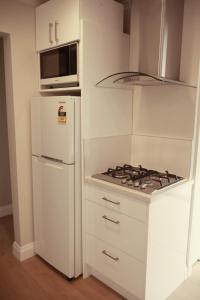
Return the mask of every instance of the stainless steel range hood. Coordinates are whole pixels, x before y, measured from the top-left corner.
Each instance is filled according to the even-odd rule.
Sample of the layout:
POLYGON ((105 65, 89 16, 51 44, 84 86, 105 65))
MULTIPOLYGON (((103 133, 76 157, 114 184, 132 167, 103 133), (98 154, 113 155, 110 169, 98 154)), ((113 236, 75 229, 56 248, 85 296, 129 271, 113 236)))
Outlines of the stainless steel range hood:
POLYGON ((196 86, 192 85, 190 85, 182 81, 178 81, 163 77, 159 76, 151 75, 145 73, 139 72, 134 72, 128 71, 126 72, 122 72, 113 74, 106 77, 99 81, 96 85, 98 87, 110 88, 127 89, 133 89, 135 85, 136 86, 158 86, 175 85, 196 88, 196 86))
POLYGON ((184 0, 132 0, 131 17, 131 22, 130 39, 131 43, 130 52, 130 70, 109 75, 99 81, 96 85, 102 87, 106 87, 132 89, 135 86, 149 86, 172 85, 178 85, 194 87, 180 80, 180 66, 181 60, 182 38, 183 26, 184 4, 184 0))

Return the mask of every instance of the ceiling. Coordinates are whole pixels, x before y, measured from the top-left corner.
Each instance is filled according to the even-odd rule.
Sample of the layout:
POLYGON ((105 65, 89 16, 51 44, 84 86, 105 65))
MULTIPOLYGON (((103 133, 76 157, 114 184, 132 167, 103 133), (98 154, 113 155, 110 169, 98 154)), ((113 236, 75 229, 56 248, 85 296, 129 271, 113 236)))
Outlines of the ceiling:
MULTIPOLYGON (((39 5, 40 4, 49 1, 47 0, 15 0, 21 2, 22 2, 28 5, 35 6, 39 5)), ((116 1, 124 4, 127 5, 127 3, 131 2, 129 1, 131 0, 114 0, 116 1)))
POLYGON ((31 6, 36 6, 47 1, 48 0, 14 0, 16 1, 24 3, 31 6))

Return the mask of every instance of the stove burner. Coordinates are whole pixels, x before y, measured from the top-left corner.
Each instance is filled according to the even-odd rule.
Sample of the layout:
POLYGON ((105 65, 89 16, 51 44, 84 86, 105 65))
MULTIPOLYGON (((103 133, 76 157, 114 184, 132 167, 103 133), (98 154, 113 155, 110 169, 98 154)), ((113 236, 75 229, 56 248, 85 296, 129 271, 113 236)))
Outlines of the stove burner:
POLYGON ((130 165, 125 164, 123 167, 119 166, 118 166, 114 169, 110 168, 104 173, 102 174, 108 175, 114 178, 122 179, 133 180, 133 181, 144 177, 147 176, 149 176, 155 173, 156 174, 157 172, 153 170, 148 170, 144 168, 143 169, 141 165, 138 167, 134 167, 130 165))
POLYGON ((132 189, 146 193, 151 194, 153 191, 161 189, 165 187, 173 184, 183 179, 183 178, 176 175, 170 173, 166 171, 162 173, 154 170, 150 170, 143 168, 140 164, 137 168, 128 164, 124 164, 123 166, 118 166, 115 168, 110 168, 105 172, 101 174, 97 174, 92 177, 100 179, 132 189))

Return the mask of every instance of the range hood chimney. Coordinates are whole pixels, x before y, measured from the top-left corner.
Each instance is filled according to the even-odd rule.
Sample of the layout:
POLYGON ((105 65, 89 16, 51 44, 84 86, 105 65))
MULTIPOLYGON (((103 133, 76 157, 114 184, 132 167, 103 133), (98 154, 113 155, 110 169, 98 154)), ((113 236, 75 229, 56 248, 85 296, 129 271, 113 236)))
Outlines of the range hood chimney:
POLYGON ((130 71, 125 69, 125 72, 113 74, 108 76, 97 83, 97 86, 107 87, 124 88, 132 89, 136 85, 146 86, 169 85, 178 85, 191 86, 179 80, 180 78, 180 69, 183 27, 184 4, 184 0, 132 0, 131 17, 131 22, 130 39, 131 43, 130 52, 130 71))

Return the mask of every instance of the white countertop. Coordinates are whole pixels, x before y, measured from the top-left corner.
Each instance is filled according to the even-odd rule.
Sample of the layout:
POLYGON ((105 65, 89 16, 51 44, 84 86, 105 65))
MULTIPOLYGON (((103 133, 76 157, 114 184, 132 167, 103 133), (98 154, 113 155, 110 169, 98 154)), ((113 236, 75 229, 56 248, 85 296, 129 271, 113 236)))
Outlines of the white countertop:
POLYGON ((90 176, 86 176, 88 177, 85 177, 85 183, 96 185, 97 187, 104 188, 113 192, 118 192, 126 196, 130 197, 134 197, 138 199, 138 200, 142 200, 150 204, 153 200, 158 199, 157 195, 158 196, 169 191, 172 191, 183 185, 191 185, 193 184, 193 180, 184 179, 184 180, 178 182, 159 190, 154 191, 152 194, 147 194, 143 192, 132 189, 115 184, 105 181, 94 178, 90 176))

